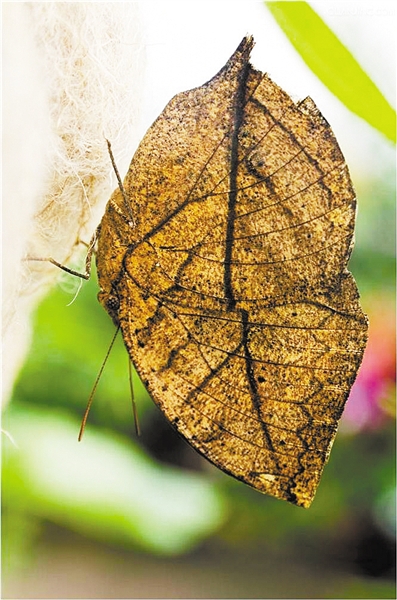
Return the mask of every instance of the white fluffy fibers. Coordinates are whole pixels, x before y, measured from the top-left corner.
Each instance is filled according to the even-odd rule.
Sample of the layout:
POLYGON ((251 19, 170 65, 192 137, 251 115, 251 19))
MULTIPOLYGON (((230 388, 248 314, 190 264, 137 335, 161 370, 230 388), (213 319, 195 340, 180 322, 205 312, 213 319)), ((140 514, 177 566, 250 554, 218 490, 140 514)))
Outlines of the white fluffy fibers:
POLYGON ((100 218, 115 183, 105 139, 110 139, 120 172, 125 172, 137 144, 138 118, 141 97, 143 52, 140 41, 139 4, 134 2, 97 3, 93 2, 3 3, 3 232, 3 399, 7 401, 16 374, 22 363, 29 340, 29 318, 32 310, 49 287, 60 275, 60 271, 48 263, 22 262, 23 256, 52 257, 64 264, 69 263, 79 239, 89 240, 100 218))

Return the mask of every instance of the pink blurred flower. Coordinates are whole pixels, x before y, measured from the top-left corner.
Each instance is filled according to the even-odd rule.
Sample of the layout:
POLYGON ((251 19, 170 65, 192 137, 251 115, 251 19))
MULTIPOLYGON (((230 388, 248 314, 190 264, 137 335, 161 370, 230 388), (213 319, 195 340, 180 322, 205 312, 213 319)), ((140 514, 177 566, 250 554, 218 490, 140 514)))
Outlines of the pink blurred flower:
POLYGON ((378 302, 371 307, 369 318, 370 322, 368 343, 357 379, 351 391, 341 422, 341 429, 346 432, 353 433, 366 429, 378 429, 388 417, 390 410, 390 396, 395 388, 395 318, 394 311, 390 302, 378 302))

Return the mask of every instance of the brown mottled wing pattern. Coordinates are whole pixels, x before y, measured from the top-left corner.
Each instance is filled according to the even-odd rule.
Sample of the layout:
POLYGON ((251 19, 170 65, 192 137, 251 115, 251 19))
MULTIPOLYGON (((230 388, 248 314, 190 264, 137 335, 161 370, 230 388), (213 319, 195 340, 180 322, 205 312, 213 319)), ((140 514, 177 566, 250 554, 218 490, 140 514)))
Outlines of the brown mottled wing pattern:
POLYGON ((367 321, 360 307, 356 284, 346 268, 352 246, 355 212, 355 197, 348 170, 331 128, 309 98, 298 104, 248 62, 253 40, 246 37, 223 69, 204 86, 175 96, 146 134, 133 159, 124 185, 137 226, 131 228, 120 191, 114 192, 101 225, 97 258, 101 302, 120 325, 128 352, 149 392, 172 424, 199 451, 221 469, 261 491, 305 507, 311 503, 335 435, 339 419, 362 358, 366 341, 367 321))

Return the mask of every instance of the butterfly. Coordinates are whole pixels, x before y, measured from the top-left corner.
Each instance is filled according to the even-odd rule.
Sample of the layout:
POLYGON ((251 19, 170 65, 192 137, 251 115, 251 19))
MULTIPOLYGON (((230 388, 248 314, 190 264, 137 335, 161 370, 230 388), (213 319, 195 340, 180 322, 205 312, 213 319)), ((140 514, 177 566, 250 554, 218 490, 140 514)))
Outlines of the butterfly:
POLYGON ((361 309, 356 285, 347 267, 353 241, 356 201, 347 166, 330 126, 309 97, 297 104, 266 75, 249 64, 254 39, 247 35, 218 75, 202 86, 176 95, 149 129, 134 155, 125 179, 111 196, 96 234, 96 258, 99 288, 98 299, 121 330, 127 351, 149 393, 174 428, 200 453, 223 471, 262 492, 307 508, 311 503, 330 452, 340 418, 363 356, 367 337, 367 320, 361 309))

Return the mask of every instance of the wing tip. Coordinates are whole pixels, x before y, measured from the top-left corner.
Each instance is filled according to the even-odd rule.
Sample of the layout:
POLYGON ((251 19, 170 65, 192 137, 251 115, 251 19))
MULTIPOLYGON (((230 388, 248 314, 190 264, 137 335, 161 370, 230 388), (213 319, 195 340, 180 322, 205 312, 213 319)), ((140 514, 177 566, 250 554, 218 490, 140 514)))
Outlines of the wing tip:
POLYGON ((248 33, 242 40, 229 60, 226 66, 230 63, 233 64, 240 62, 248 62, 250 55, 255 43, 253 36, 248 33))

